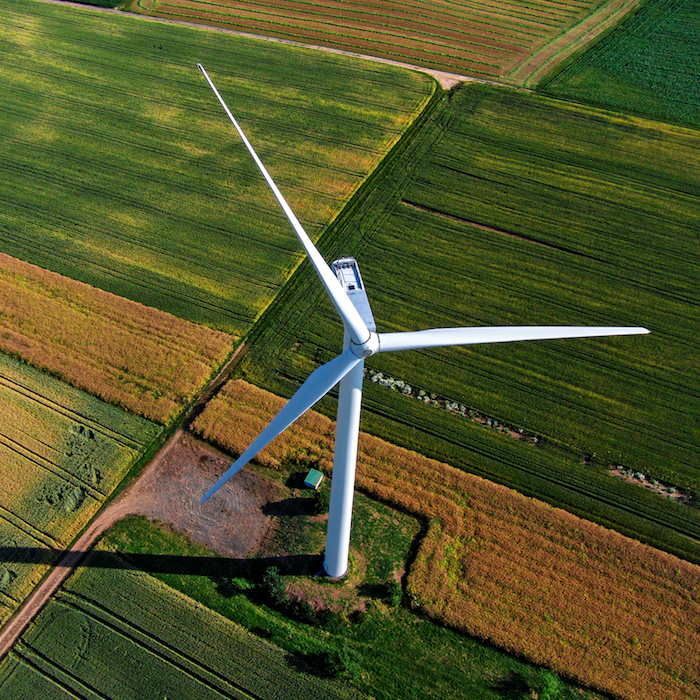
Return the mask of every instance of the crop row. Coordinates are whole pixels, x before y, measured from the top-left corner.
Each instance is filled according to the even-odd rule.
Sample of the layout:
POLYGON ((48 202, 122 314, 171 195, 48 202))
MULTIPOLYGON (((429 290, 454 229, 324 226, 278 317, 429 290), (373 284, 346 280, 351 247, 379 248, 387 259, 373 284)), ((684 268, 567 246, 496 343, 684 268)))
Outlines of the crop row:
POLYGON ((185 0, 173 3, 161 3, 158 12, 166 12, 165 7, 185 13, 194 11, 193 17, 203 17, 219 23, 231 19, 235 22, 259 22, 273 25, 278 32, 281 27, 287 27, 311 38, 319 36, 328 37, 331 42, 351 46, 361 46, 366 43, 379 48, 390 46, 393 52, 405 52, 409 55, 422 56, 429 60, 434 55, 451 54, 454 58, 469 62, 471 60, 488 62, 504 59, 516 49, 473 30, 457 33, 446 30, 439 36, 422 31, 406 32, 405 28, 394 26, 388 36, 385 27, 368 29, 364 20, 354 21, 342 16, 333 16, 325 12, 309 14, 305 12, 288 14, 269 10, 267 6, 232 12, 224 6, 185 0))
MULTIPOLYGON (((690 621, 700 613, 700 568, 519 493, 362 433, 358 458, 357 488, 397 507, 428 519, 431 524, 408 577, 408 592, 433 617, 608 692, 630 699, 652 697, 660 693, 669 698, 700 697, 696 674, 698 633, 690 621), (686 655, 678 655, 677 648, 692 650, 686 655)), ((198 419, 194 427, 204 436, 238 455, 285 401, 239 380, 228 384, 198 419)), ((291 459, 300 450, 320 458, 320 467, 329 473, 334 422, 310 411, 262 452, 259 460, 271 467, 291 459)))
POLYGON ((494 77, 506 74, 534 51, 596 9, 602 2, 553 4, 545 2, 534 2, 525 7, 511 3, 492 2, 488 4, 415 2, 400 5, 383 2, 362 2, 321 4, 314 2, 288 2, 270 3, 198 0, 172 0, 149 5, 131 3, 131 10, 166 17, 175 18, 312 43, 461 72, 494 77))
MULTIPOLYGON (((613 317, 614 309, 606 310, 598 324, 634 325, 635 311, 659 336, 646 347, 636 341, 627 341, 629 352, 625 357, 623 340, 548 343, 536 348, 520 346, 454 351, 437 351, 424 358, 418 370, 412 357, 393 361, 394 373, 422 385, 432 376, 446 377, 437 381, 450 390, 445 395, 462 400, 486 389, 486 383, 500 384, 501 417, 518 418, 526 428, 578 445, 583 450, 661 469, 670 458, 676 481, 691 479, 696 443, 692 432, 668 430, 668 422, 687 421, 699 397, 696 384, 679 382, 675 373, 654 372, 654 361, 672 358, 682 367, 685 353, 693 347, 693 330, 688 324, 684 344, 675 338, 683 335, 684 315, 672 316, 670 304, 659 303, 655 294, 640 292, 635 300, 627 284, 607 281, 607 290, 620 292, 614 297, 619 307, 629 299, 629 307, 613 317), (652 418, 649 405, 639 390, 641 382, 652 391, 661 404, 652 418), (635 443, 622 450, 623 435, 636 434, 635 443), (665 334, 661 322, 676 323, 680 328, 665 334), (565 410, 576 425, 561 429, 565 410), (662 320, 661 313, 668 311, 668 317, 662 320)), ((537 265, 543 278, 513 293, 513 284, 482 275, 480 280, 468 280, 472 298, 496 299, 495 312, 476 313, 464 304, 464 320, 467 325, 498 325, 498 311, 503 308, 503 317, 515 323, 516 313, 534 323, 563 324, 568 320, 595 318, 596 309, 578 301, 590 291, 592 300, 602 279, 596 274, 587 275, 578 288, 561 289, 555 298, 546 283, 567 267, 558 264, 557 256, 539 255, 537 265)), ((416 325, 457 325, 439 322, 443 308, 432 302, 431 289, 444 289, 445 299, 449 293, 450 279, 436 280, 435 275, 450 275, 443 267, 426 276, 433 284, 416 284, 411 289, 413 300, 407 295, 385 301, 386 317, 421 298, 426 300, 423 307, 431 317, 416 325)), ((491 260, 510 267, 512 278, 534 272, 532 258, 518 259, 512 253, 513 243, 497 247, 489 243, 470 246, 466 253, 475 258, 488 255, 491 260)), ((433 235, 430 240, 436 255, 442 246, 433 235)), ((413 226, 406 226, 416 241, 418 227, 414 218, 413 226)), ((450 238, 444 239, 445 250, 450 251, 450 238)), ((579 264, 580 272, 591 267, 579 264)), ((393 292, 384 285, 382 293, 393 292)))
POLYGON ((245 631, 147 575, 129 568, 114 554, 98 550, 68 582, 67 589, 48 605, 12 652, 0 665, 0 693, 19 698, 25 688, 38 682, 66 687, 81 694, 86 687, 101 697, 138 698, 166 695, 170 698, 255 698, 259 700, 281 700, 285 698, 344 698, 356 696, 339 685, 312 678, 289 667, 283 651, 245 631), (140 671, 137 675, 132 672, 136 662, 140 671))
POLYGON ((385 37, 390 27, 395 43, 405 46, 418 46, 425 44, 441 48, 450 48, 469 52, 471 46, 477 47, 477 52, 488 54, 491 50, 494 54, 510 52, 522 47, 523 43, 507 32, 499 35, 474 22, 464 22, 454 23, 440 15, 413 14, 410 8, 393 6, 394 12, 366 13, 359 4, 353 7, 346 4, 327 5, 304 3, 278 8, 276 12, 261 4, 249 3, 237 8, 225 3, 196 0, 181 0, 170 4, 171 8, 196 9, 221 17, 232 16, 247 18, 264 17, 270 19, 276 16, 281 23, 297 23, 299 27, 321 32, 326 31, 356 39, 365 36, 385 37))
MULTIPOLYGON (((483 77, 493 77, 505 72, 500 64, 483 55, 478 57, 464 56, 451 57, 440 51, 430 51, 412 46, 403 47, 392 41, 393 37, 389 37, 384 41, 374 38, 369 39, 364 36, 353 40, 346 39, 346 34, 338 30, 337 34, 326 30, 322 32, 310 29, 302 33, 296 25, 288 27, 277 19, 273 20, 261 19, 246 21, 233 14, 231 20, 218 20, 211 18, 210 13, 174 12, 159 8, 157 15, 166 18, 176 18, 180 20, 217 26, 223 25, 236 31, 251 32, 256 30, 260 34, 274 36, 284 39, 302 40, 309 44, 326 46, 344 51, 358 52, 398 61, 417 63, 432 68, 442 67, 454 71, 460 70, 483 77)), ((454 49, 451 53, 469 54, 465 50, 457 53, 454 49)))

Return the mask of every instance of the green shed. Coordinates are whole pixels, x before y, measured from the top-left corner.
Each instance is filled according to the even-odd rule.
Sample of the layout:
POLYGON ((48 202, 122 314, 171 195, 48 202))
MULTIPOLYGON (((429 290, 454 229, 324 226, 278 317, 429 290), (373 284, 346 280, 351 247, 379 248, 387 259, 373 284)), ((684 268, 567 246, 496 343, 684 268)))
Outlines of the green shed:
POLYGON ((305 479, 304 483, 306 487, 312 488, 317 490, 324 477, 323 473, 318 470, 312 468, 309 472, 305 479))

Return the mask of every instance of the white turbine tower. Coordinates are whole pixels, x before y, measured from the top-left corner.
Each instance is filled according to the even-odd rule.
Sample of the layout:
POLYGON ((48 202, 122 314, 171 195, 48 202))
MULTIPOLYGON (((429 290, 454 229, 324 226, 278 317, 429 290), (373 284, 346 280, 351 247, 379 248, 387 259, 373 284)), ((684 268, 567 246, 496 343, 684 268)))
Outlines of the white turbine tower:
POLYGON ((270 176, 203 67, 198 65, 270 187, 302 244, 343 323, 345 329, 343 351, 339 356, 314 371, 266 428, 204 496, 200 503, 204 503, 239 470, 291 424, 340 382, 335 445, 324 568, 328 576, 335 578, 343 577, 347 572, 361 403, 364 359, 381 352, 498 342, 638 334, 649 333, 647 329, 639 327, 590 327, 534 326, 446 328, 411 332, 377 333, 374 320, 357 263, 352 257, 334 261, 332 271, 315 247, 270 176))

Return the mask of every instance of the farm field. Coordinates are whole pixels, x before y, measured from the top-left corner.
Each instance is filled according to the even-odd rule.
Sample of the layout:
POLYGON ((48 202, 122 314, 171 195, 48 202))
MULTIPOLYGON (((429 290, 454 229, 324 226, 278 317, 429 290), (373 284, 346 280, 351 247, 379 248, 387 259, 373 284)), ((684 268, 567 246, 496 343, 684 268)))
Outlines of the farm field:
POLYGON ((558 97, 594 103, 619 110, 648 115, 658 119, 700 125, 700 95, 697 88, 697 66, 700 62, 700 6, 692 0, 651 0, 630 17, 619 27, 569 65, 545 78, 538 87, 547 93, 558 97))
MULTIPOLYGON (((357 484, 361 491, 430 522, 408 575, 407 591, 433 619, 483 639, 614 696, 638 700, 654 697, 686 699, 700 697, 697 675, 698 632, 691 622, 700 616, 700 568, 512 490, 364 434, 360 438, 357 484)), ((285 403, 282 399, 239 380, 230 382, 198 418, 194 428, 207 438, 238 455, 285 403)), ((278 469, 298 453, 321 459, 319 466, 330 475, 334 425, 330 419, 310 411, 262 452, 259 460, 263 465, 278 469)))
MULTIPOLYGON (((468 325, 645 325, 651 336, 479 346, 374 356, 367 367, 496 421, 497 431, 370 382, 365 383, 363 428, 390 441, 512 487, 697 562, 700 512, 609 476, 610 465, 620 465, 694 494, 699 492, 698 461, 700 377, 698 373, 698 270, 694 262, 698 225, 698 132, 485 86, 471 86, 453 93, 413 145, 386 167, 382 184, 320 243, 328 261, 349 254, 358 258, 380 331, 468 325), (538 445, 503 434, 501 426, 538 438, 538 445)), ((340 325, 315 278, 305 267, 258 326, 248 349, 242 377, 287 397, 315 367, 336 355, 341 343, 340 325)), ((320 408, 333 412, 333 402, 327 399, 320 408)))
POLYGON ((0 353, 0 623, 4 623, 59 555, 93 516, 160 431, 159 426, 116 408, 0 353))
MULTIPOLYGON (((23 0, 0 10, 4 89, 0 103, 7 127, 0 154, 0 347, 156 422, 168 423, 252 327, 240 376, 288 396, 312 370, 338 353, 341 329, 298 245, 247 155, 193 65, 204 62, 327 260, 350 254, 358 256, 380 331, 454 325, 547 324, 646 325, 652 336, 402 353, 372 358, 365 391, 364 428, 403 447, 364 435, 358 485, 365 493, 424 519, 426 531, 407 577, 409 600, 449 631, 400 608, 395 617, 426 635, 415 646, 424 651, 431 637, 470 634, 628 700, 700 697, 697 668, 700 561, 698 299, 698 131, 481 85, 435 96, 433 81, 420 74, 199 30, 23 0), (668 499, 611 475, 615 466, 663 489, 668 499), (374 173, 376 166, 412 124, 412 133, 374 173)), ((68 583, 0 666, 0 696, 84 697, 358 697, 353 688, 306 676, 278 649, 242 632, 102 551, 68 583), (134 664, 150 672, 134 678, 134 664)), ((161 430, 159 426, 120 411, 0 354, 0 526, 0 623, 6 619, 161 430)), ((257 433, 283 399, 236 381, 217 394, 194 427, 235 454, 257 433)), ((261 458, 273 470, 302 453, 329 469, 331 421, 310 414, 261 458)), ((332 657, 361 690, 379 698, 355 662, 375 644, 386 612, 380 605, 332 657)), ((257 609, 260 632, 308 655, 328 648, 262 607, 257 609)), ((604 3, 548 4, 549 30, 568 12, 569 27, 604 3)), ((484 697, 536 691, 520 676, 493 676, 484 697)), ((425 680, 439 692, 458 678, 461 660, 425 680)), ((447 642, 427 658, 431 665, 450 655, 447 642)), ((500 77, 514 83, 519 57, 500 77)), ((412 663, 407 654, 393 670, 398 675, 412 663)), ((399 642, 381 637, 395 657, 399 642)), ((331 397, 319 409, 334 411, 331 397)))
POLYGON ((4 697, 42 697, 48 700, 79 697, 120 700, 167 697, 171 700, 242 698, 254 697, 263 700, 314 698, 352 699, 361 697, 354 689, 340 682, 320 679, 298 671, 289 664, 283 651, 246 631, 144 573, 127 567, 117 556, 106 552, 97 552, 74 575, 41 613, 19 642, 0 664, 0 694, 4 697))
MULTIPOLYGON (((318 532, 324 530, 324 522, 313 522, 314 533, 305 532, 300 512, 283 519, 288 522, 280 526, 288 547, 280 552, 294 552, 296 556, 275 556, 269 546, 243 560, 222 558, 167 527, 141 518, 126 518, 105 534, 104 544, 118 552, 122 558, 285 650, 293 662, 323 676, 337 676, 354 684, 360 691, 379 700, 418 700, 435 697, 436 689, 446 697, 462 699, 502 700, 517 689, 522 694, 556 688, 559 700, 599 700, 598 696, 560 679, 552 672, 535 666, 480 641, 431 622, 425 616, 417 616, 396 600, 396 589, 388 596, 386 573, 397 557, 407 559, 406 523, 415 519, 358 493, 356 500, 357 518, 354 533, 354 551, 362 563, 340 587, 305 576, 295 575, 295 560, 319 560, 314 543, 318 532), (279 565, 281 582, 289 597, 287 603, 274 602, 265 578, 271 566, 279 565), (323 597, 327 603, 311 614, 308 608, 293 601, 299 593, 316 608, 323 597), (391 550, 384 546, 393 539, 391 550)), ((281 471, 267 473, 274 479, 299 467, 288 463, 281 471)), ((309 502, 299 493, 291 500, 309 502)), ((260 477, 266 470, 256 470, 260 477)))
POLYGON ((272 2, 228 0, 128 0, 123 5, 132 11, 170 19, 180 20, 338 49, 481 78, 509 80, 525 61, 554 41, 564 44, 577 40, 591 31, 600 31, 599 26, 619 20, 620 16, 634 7, 638 0, 569 0, 559 3, 542 0, 527 3, 421 0, 398 4, 383 0, 357 0, 320 3, 282 0, 272 2))
POLYGON ((0 351, 17 356, 38 368, 60 376, 67 382, 104 400, 159 423, 167 423, 185 408, 232 351, 235 338, 128 300, 0 253, 0 351))
POLYGON ((240 336, 246 332, 301 259, 300 249, 275 202, 196 65, 201 60, 283 188, 298 216, 316 239, 431 98, 436 82, 423 74, 189 28, 63 5, 20 0, 0 8, 0 48, 2 52, 0 110, 5 128, 0 151, 0 251, 177 316, 240 336))

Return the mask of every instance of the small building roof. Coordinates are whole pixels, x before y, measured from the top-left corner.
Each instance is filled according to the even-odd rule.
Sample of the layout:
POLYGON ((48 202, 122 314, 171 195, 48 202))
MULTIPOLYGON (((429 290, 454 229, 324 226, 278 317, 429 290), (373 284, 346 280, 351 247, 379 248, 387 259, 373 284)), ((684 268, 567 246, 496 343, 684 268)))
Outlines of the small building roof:
POLYGON ((317 489, 324 477, 323 473, 318 470, 312 468, 309 472, 304 481, 305 486, 312 488, 317 489))

